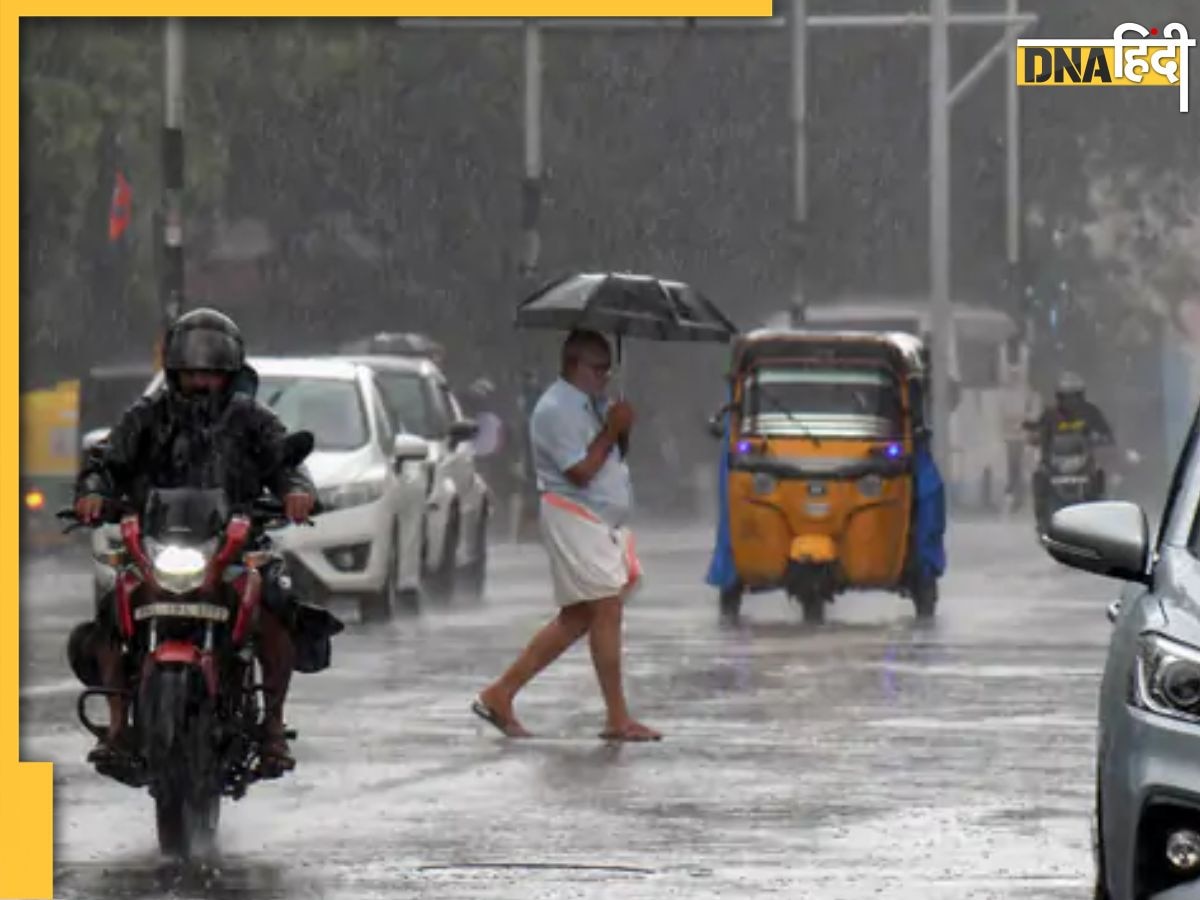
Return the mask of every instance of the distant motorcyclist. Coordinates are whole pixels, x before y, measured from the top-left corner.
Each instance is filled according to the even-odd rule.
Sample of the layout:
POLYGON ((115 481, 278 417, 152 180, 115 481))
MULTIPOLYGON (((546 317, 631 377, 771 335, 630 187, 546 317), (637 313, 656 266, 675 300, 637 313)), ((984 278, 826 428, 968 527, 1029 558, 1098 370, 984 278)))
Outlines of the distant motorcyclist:
POLYGON ((1025 423, 1030 442, 1039 447, 1040 464, 1033 474, 1034 512, 1043 511, 1050 488, 1046 462, 1050 455, 1056 437, 1082 434, 1096 453, 1097 469, 1097 492, 1101 498, 1106 494, 1106 472, 1107 450, 1115 445, 1114 433, 1108 421, 1099 408, 1087 400, 1085 382, 1074 372, 1065 372, 1060 377, 1055 392, 1054 403, 1045 409, 1038 419, 1025 423))
MULTIPOLYGON (((254 372, 246 365, 242 336, 232 320, 213 309, 198 309, 181 316, 166 333, 163 350, 164 388, 130 406, 105 442, 86 458, 77 479, 75 513, 83 523, 97 523, 104 515, 106 502, 125 498, 140 510, 151 488, 223 488, 234 506, 250 505, 266 488, 283 500, 287 518, 298 523, 307 520, 315 505, 315 488, 305 473, 284 461, 286 429, 272 412, 253 399, 254 372)), ((295 766, 285 736, 283 708, 295 661, 295 648, 287 624, 292 601, 273 567, 265 590, 257 644, 264 682, 266 731, 262 752, 262 775, 274 778, 295 766)), ((112 592, 107 593, 99 603, 91 644, 105 688, 123 688, 123 665, 112 592)), ((88 756, 90 762, 101 762, 125 754, 125 699, 111 695, 109 731, 88 756)))
POLYGON ((1109 447, 1115 443, 1114 433, 1108 421, 1099 408, 1087 400, 1085 381, 1074 372, 1065 372, 1060 378, 1056 387, 1054 404, 1046 409, 1038 419, 1025 425, 1031 433, 1031 438, 1045 454, 1057 433, 1084 431, 1095 446, 1109 447))

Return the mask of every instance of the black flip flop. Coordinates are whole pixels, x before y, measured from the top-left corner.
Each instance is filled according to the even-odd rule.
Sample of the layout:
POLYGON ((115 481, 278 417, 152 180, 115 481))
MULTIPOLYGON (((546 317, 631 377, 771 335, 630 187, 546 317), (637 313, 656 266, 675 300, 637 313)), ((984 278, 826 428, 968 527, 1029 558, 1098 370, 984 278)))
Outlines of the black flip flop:
POLYGON ((504 722, 497 713, 479 699, 477 698, 471 703, 471 711, 477 716, 490 724, 498 730, 506 737, 518 737, 509 733, 504 722))

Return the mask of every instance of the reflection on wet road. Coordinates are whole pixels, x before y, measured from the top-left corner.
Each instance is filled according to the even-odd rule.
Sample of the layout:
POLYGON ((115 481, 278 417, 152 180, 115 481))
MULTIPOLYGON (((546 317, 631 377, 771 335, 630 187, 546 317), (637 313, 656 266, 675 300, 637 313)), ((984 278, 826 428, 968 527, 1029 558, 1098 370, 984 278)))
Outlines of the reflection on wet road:
POLYGON ((108 898, 658 897, 779 896, 835 900, 884 897, 894 900, 1085 900, 1091 875, 1089 824, 1094 707, 1108 629, 1104 614, 1112 587, 1061 570, 1043 556, 1024 523, 965 523, 955 528, 939 619, 927 628, 915 625, 908 602, 887 594, 839 597, 824 628, 807 628, 780 594, 748 597, 742 626, 718 627, 713 593, 700 582, 707 562, 707 532, 647 534, 643 541, 649 580, 627 616, 627 681, 636 713, 667 734, 662 744, 615 747, 597 740, 603 712, 585 644, 572 650, 521 696, 520 715, 539 736, 527 742, 507 742, 469 714, 473 693, 504 666, 550 611, 544 564, 536 548, 496 548, 487 602, 436 608, 382 627, 351 626, 335 645, 335 668, 316 676, 298 676, 287 718, 299 730, 297 771, 287 781, 256 785, 245 799, 222 810, 221 859, 211 868, 164 865, 157 857, 149 797, 98 778, 82 761, 90 742, 73 720, 75 690, 61 653, 66 629, 90 604, 86 577, 60 561, 33 561, 25 571, 23 597, 23 755, 57 763, 57 897, 108 898))

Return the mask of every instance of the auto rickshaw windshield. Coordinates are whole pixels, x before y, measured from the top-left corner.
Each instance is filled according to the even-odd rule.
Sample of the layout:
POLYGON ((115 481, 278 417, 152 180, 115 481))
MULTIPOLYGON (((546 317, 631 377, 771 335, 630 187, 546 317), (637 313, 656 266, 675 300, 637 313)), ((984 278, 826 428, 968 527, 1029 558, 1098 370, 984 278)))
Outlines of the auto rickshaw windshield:
POLYGON ((747 378, 742 400, 743 432, 779 436, 794 435, 878 439, 894 439, 903 433, 904 416, 899 386, 891 373, 881 369, 838 367, 820 368, 773 366, 756 367, 747 378))

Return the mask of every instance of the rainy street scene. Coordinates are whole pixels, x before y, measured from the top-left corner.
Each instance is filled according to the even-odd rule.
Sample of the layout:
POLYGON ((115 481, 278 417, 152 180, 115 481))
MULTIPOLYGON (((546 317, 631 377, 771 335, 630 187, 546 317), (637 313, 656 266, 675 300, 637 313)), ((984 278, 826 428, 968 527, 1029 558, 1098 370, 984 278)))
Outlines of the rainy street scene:
POLYGON ((770 18, 22 19, 20 36, 21 154, 20 758, 54 763, 54 897, 66 900, 773 897, 856 900, 1200 900, 1200 127, 1187 88, 1200 20, 1190 0, 1143 5, 1097 0, 778 0, 770 18))

